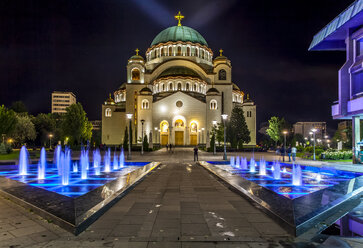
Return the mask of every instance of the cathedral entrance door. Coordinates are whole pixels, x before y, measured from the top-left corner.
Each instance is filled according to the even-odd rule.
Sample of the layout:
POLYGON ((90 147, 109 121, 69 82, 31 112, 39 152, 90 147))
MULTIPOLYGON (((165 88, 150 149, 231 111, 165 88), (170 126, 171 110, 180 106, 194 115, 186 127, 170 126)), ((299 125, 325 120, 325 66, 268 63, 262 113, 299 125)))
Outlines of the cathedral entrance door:
POLYGON ((197 135, 193 134, 191 134, 190 137, 190 145, 192 146, 196 146, 197 144, 197 135))
POLYGON ((184 144, 184 131, 175 131, 175 145, 178 146, 183 146, 184 144))
POLYGON ((161 135, 161 146, 164 146, 169 143, 169 136, 167 135, 161 135))

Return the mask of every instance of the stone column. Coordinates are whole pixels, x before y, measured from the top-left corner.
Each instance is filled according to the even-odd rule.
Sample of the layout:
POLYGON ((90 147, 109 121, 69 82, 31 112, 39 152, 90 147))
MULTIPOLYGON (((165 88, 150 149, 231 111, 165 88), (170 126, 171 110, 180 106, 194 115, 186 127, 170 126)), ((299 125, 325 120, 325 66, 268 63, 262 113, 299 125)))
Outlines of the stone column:
POLYGON ((353 158, 353 163, 359 163, 359 159, 360 145, 358 145, 358 142, 360 142, 360 117, 358 116, 353 116, 352 119, 352 140, 353 158))

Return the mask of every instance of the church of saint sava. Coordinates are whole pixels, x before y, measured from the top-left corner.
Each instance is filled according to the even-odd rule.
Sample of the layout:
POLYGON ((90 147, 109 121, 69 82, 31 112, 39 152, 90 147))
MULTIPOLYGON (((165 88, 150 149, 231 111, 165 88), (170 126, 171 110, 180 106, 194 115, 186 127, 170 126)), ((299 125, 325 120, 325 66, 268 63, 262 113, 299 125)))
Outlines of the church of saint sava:
POLYGON ((145 54, 145 58, 138 54, 140 50, 136 49, 136 54, 129 58, 127 65, 127 80, 109 96, 102 106, 102 143, 108 145, 119 145, 123 143, 125 130, 131 123, 133 144, 141 143, 142 132, 147 136, 150 146, 154 144, 180 146, 188 146, 205 145, 209 148, 210 138, 210 133, 214 125, 223 122, 221 115, 226 113, 229 120, 233 108, 237 106, 243 109, 247 125, 250 132, 251 140, 246 146, 256 146, 256 107, 254 103, 232 80, 232 65, 230 60, 219 50, 219 56, 213 57, 213 52, 204 38, 198 31, 181 24, 182 17, 180 13, 175 17, 178 21, 178 25, 167 28, 159 33, 153 40, 145 54))

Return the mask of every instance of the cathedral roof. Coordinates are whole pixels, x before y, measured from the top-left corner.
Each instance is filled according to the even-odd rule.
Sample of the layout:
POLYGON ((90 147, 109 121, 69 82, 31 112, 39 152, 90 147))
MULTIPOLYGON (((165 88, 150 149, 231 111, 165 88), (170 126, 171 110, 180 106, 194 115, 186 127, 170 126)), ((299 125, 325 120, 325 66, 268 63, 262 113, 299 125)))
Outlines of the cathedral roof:
POLYGON ((207 95, 210 94, 215 94, 213 93, 219 94, 220 92, 215 88, 213 87, 209 89, 206 93, 207 95))
POLYGON ((165 43, 169 41, 180 41, 187 42, 198 43, 202 45, 208 46, 207 42, 206 41, 201 34, 192 28, 185 26, 173 26, 168 28, 167 28, 160 32, 154 39, 151 44, 151 47, 160 43, 165 43))
POLYGON ((167 77, 172 76, 182 76, 195 77, 201 79, 201 78, 196 72, 189 68, 181 66, 174 66, 176 67, 171 67, 163 71, 157 78, 167 77))
POLYGON ((132 56, 131 56, 129 60, 144 60, 144 58, 142 56, 138 55, 134 55, 132 56))
POLYGON ((240 88, 234 83, 232 83, 233 87, 233 91, 234 90, 240 91, 240 88))
POLYGON ((140 91, 140 93, 144 93, 149 94, 150 93, 151 95, 152 92, 150 88, 146 87, 142 88, 140 91))

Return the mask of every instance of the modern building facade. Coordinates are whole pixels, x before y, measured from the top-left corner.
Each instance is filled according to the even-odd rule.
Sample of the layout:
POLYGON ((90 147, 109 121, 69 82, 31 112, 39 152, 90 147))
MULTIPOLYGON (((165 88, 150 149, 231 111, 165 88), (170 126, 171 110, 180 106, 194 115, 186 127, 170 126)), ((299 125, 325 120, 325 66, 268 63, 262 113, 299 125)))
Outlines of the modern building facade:
POLYGON ((354 163, 359 162, 359 156, 361 148, 360 119, 363 119, 363 0, 356 0, 346 9, 315 35, 311 44, 309 50, 313 51, 322 50, 339 50, 346 51, 346 61, 339 71, 338 75, 339 81, 339 86, 338 90, 339 100, 332 105, 332 115, 334 119, 347 119, 352 120, 353 160, 354 163))
POLYGON ((66 108, 70 106, 71 105, 76 103, 76 96, 71 92, 66 92, 54 91, 51 96, 52 100, 51 107, 51 113, 57 113, 62 114, 66 113, 66 108))
POLYGON ((219 56, 213 58, 213 52, 204 38, 194 29, 181 25, 180 20, 184 17, 177 15, 178 25, 170 27, 160 32, 153 40, 145 55, 146 59, 139 55, 139 50, 128 60, 126 81, 102 104, 102 143, 109 145, 118 145, 122 143, 124 138, 125 128, 129 126, 126 114, 132 114, 131 124, 132 130, 132 143, 141 142, 142 133, 147 135, 151 143, 170 144, 181 146, 193 146, 199 144, 209 145, 209 134, 214 124, 222 122, 221 114, 231 115, 232 108, 236 106, 243 108, 247 124, 251 134, 251 141, 248 145, 256 145, 256 107, 254 103, 232 80, 232 63, 220 50, 219 56))
POLYGON ((325 139, 326 135, 327 126, 326 128, 326 122, 298 122, 294 124, 293 125, 293 129, 295 134, 301 134, 304 138, 308 138, 310 140, 309 138, 311 135, 312 129, 316 129, 315 138, 317 139, 321 139, 321 140, 325 139))

